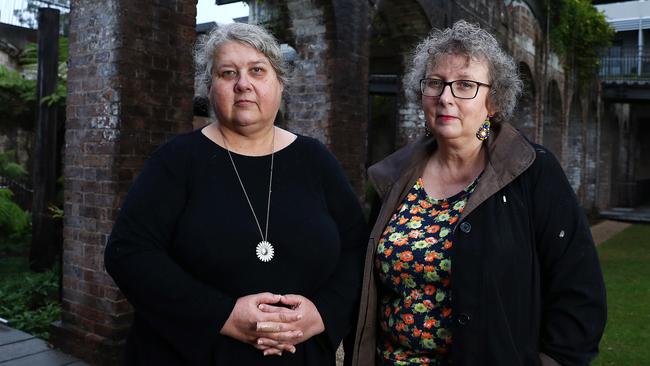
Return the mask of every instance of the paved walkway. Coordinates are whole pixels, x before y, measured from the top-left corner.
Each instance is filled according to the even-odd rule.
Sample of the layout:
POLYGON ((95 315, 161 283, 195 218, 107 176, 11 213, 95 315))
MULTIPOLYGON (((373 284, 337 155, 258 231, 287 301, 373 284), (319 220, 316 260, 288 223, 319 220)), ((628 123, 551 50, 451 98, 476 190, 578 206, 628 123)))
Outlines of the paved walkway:
POLYGON ((605 220, 591 227, 592 235, 596 245, 600 244, 631 225, 630 223, 610 220, 605 220))
MULTIPOLYGON (((88 366, 87 364, 71 356, 50 348, 46 342, 29 334, 5 326, 0 324, 0 366, 88 366)), ((593 238, 597 245, 605 241, 631 225, 628 223, 609 220, 605 220, 591 227, 593 238)), ((340 346, 337 355, 337 365, 342 365, 343 357, 343 352, 340 346)))
POLYGON ((46 342, 29 334, 5 326, 0 324, 0 366, 61 366, 65 365, 76 366, 88 366, 87 364, 73 357, 52 349, 49 346, 46 342))
POLYGON ((639 206, 637 207, 616 207, 605 210, 600 212, 600 216, 606 219, 618 220, 632 222, 641 222, 650 223, 650 206, 639 206))

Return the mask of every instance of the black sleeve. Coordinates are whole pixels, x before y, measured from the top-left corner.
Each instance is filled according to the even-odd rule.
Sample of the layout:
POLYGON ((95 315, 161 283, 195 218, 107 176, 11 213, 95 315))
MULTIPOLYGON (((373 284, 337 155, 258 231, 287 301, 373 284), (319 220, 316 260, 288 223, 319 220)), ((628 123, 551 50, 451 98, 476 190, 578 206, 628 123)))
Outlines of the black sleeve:
POLYGON ((234 305, 234 300, 226 296, 191 276, 178 265, 171 254, 171 245, 177 220, 184 207, 187 193, 187 165, 182 153, 170 143, 157 151, 147 162, 143 170, 132 186, 115 223, 105 251, 105 265, 108 272, 135 309, 140 320, 145 322, 172 347, 178 352, 192 358, 190 353, 211 348, 234 305))
POLYGON ((324 152, 325 156, 322 169, 323 186, 325 190, 327 205, 330 213, 337 225, 341 243, 341 252, 335 273, 314 296, 313 301, 319 312, 325 326, 324 335, 332 349, 336 350, 342 339, 350 330, 355 320, 354 316, 357 310, 360 296, 364 257, 368 235, 368 228, 357 197, 338 162, 329 152, 324 152))
POLYGON ((543 148, 537 148, 537 158, 533 166, 534 172, 534 220, 537 248, 541 266, 542 314, 540 351, 548 355, 562 365, 587 365, 597 355, 599 342, 603 332, 606 320, 606 303, 604 283, 596 250, 585 215, 560 165, 552 154, 543 148))

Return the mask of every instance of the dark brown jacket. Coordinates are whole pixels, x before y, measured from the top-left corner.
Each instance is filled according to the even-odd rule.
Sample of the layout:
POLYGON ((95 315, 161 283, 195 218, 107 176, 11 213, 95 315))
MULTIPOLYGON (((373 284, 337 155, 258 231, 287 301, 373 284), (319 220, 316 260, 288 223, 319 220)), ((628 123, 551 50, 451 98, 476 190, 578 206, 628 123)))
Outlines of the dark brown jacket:
MULTIPOLYGON (((532 144, 510 125, 504 124, 497 127, 488 142, 488 161, 482 176, 454 230, 452 290, 452 307, 454 316, 452 356, 454 365, 587 365, 596 355, 606 319, 606 308, 604 284, 595 248, 587 221, 572 189, 555 157, 543 147, 532 144)), ((398 151, 369 169, 369 177, 383 202, 372 233, 366 257, 362 296, 351 362, 353 366, 374 366, 376 354, 377 316, 377 280, 373 267, 373 260, 378 241, 393 212, 422 173, 425 162, 435 148, 435 140, 424 138, 398 151)))

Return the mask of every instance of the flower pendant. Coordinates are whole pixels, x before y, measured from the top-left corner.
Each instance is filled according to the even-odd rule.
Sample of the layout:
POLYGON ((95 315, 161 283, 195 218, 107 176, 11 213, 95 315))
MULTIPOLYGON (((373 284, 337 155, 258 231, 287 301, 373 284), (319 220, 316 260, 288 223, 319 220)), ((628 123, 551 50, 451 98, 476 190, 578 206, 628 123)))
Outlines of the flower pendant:
POLYGON ((274 255, 274 248, 272 244, 270 242, 266 241, 262 241, 260 242, 259 242, 256 248, 256 254, 258 259, 263 262, 268 262, 272 260, 274 255))

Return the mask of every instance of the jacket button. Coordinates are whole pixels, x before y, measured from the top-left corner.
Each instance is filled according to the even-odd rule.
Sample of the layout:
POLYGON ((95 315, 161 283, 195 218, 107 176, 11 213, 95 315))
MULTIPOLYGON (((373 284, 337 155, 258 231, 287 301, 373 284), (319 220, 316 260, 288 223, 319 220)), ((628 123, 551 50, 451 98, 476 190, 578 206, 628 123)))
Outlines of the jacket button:
POLYGON ((471 224, 468 222, 462 222, 460 226, 461 231, 465 233, 469 233, 471 230, 471 224))
POLYGON ((468 324, 471 319, 470 315, 466 313, 462 313, 458 315, 457 319, 456 319, 458 324, 461 326, 468 324))

